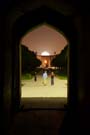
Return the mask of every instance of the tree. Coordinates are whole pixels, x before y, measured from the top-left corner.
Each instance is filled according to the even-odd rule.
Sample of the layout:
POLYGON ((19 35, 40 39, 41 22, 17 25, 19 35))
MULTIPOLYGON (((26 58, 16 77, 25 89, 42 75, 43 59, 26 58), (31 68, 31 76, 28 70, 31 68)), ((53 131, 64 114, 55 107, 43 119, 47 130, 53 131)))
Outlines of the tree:
POLYGON ((56 57, 52 60, 51 65, 57 67, 62 68, 60 69, 65 68, 66 70, 67 66, 67 57, 68 57, 67 53, 68 49, 68 45, 66 46, 65 46, 63 50, 62 50, 60 54, 56 55, 56 57))
POLYGON ((41 62, 38 58, 37 60, 36 54, 32 51, 29 50, 26 46, 22 45, 21 44, 21 49, 22 63, 22 73, 27 73, 32 71, 36 69, 35 68, 41 65, 41 62))

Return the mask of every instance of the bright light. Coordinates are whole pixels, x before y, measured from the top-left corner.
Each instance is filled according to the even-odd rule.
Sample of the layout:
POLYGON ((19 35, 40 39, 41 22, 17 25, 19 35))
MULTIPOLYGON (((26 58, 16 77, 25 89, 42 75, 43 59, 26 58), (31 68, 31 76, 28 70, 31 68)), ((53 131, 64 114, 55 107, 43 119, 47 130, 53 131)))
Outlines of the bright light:
POLYGON ((44 60, 44 63, 47 64, 47 60, 44 60))
POLYGON ((43 56, 49 56, 50 54, 46 51, 45 51, 40 54, 43 56))

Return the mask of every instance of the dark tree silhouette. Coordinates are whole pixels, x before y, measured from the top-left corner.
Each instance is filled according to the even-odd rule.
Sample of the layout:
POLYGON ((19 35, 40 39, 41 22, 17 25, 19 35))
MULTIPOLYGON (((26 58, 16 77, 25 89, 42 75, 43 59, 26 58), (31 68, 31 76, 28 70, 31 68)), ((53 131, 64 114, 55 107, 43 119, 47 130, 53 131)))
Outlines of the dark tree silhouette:
POLYGON ((26 46, 22 45, 21 46, 21 51, 22 63, 21 61, 22 65, 22 73, 29 73, 27 72, 31 73, 30 72, 35 70, 35 69, 41 65, 41 62, 38 58, 37 60, 36 53, 34 53, 34 52, 29 50, 26 46))
POLYGON ((68 52, 68 45, 66 46, 65 47, 61 52, 60 54, 56 55, 56 57, 52 60, 51 65, 59 68, 62 69, 64 68, 65 70, 67 68, 67 64, 68 52))

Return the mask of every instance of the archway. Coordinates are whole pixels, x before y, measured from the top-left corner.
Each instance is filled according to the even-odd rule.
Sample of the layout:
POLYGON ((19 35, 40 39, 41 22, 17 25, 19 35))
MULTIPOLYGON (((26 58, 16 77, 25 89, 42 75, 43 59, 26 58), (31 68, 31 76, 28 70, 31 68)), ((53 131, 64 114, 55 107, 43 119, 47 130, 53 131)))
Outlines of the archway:
POLYGON ((66 98, 65 104, 67 100, 67 78, 68 80, 67 73, 67 66, 68 62, 66 62, 68 52, 68 48, 69 44, 65 36, 64 37, 61 33, 51 26, 47 24, 43 24, 36 27, 31 30, 21 38, 21 43, 20 41, 21 47, 21 52, 22 56, 21 65, 22 65, 21 72, 21 97, 24 98, 30 98, 29 101, 31 98, 35 98, 37 97, 41 99, 44 98, 66 98), (47 82, 46 87, 44 87, 42 75, 44 70, 48 71, 47 72, 48 77, 47 78, 47 82), (62 52, 63 52, 62 59, 62 61, 58 60, 57 65, 57 66, 52 65, 52 61, 56 58, 61 57, 62 52), (54 81, 53 86, 52 88, 51 77, 51 71, 53 71, 55 76, 54 77, 54 81), (41 64, 36 67, 35 68, 35 63, 37 64, 36 60, 40 60, 41 62, 41 64), (34 78, 34 72, 36 73, 36 77, 37 79, 34 78), (34 57, 35 55, 36 57, 36 58, 34 57), (66 47, 66 52, 65 50, 66 47), (48 51, 43 51, 46 50, 48 51), (67 51, 67 55, 66 53, 67 51), (58 65, 59 63, 59 67, 58 65), (61 67, 62 65, 62 69, 61 67))
POLYGON ((16 65, 12 68, 14 69, 13 74, 13 95, 12 93, 13 98, 13 102, 16 107, 20 105, 20 62, 19 55, 20 57, 19 50, 20 48, 19 43, 22 36, 30 29, 35 26, 44 22, 46 22, 51 25, 55 27, 64 33, 65 33, 66 36, 70 43, 69 50, 69 62, 68 73, 69 77, 68 86, 68 104, 72 106, 75 106, 77 102, 77 82, 76 80, 77 76, 74 71, 78 70, 77 69, 77 61, 76 56, 77 52, 77 43, 78 41, 77 36, 77 32, 74 26, 73 22, 73 18, 71 17, 65 16, 53 10, 46 7, 42 7, 38 9, 37 9, 32 12, 29 12, 22 16, 18 19, 17 20, 14 26, 13 31, 13 41, 15 41, 14 43, 13 56, 14 60, 13 61, 13 65, 16 65), (43 17, 42 15, 43 13, 43 17))

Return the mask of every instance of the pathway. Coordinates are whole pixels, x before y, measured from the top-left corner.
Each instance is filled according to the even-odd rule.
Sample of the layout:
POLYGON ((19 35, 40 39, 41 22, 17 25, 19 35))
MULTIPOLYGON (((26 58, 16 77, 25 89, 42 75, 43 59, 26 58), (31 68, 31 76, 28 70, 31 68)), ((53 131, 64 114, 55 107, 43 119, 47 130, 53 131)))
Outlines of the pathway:
POLYGON ((67 80, 63 80, 56 77, 55 78, 55 84, 51 86, 50 81, 50 77, 48 77, 47 81, 47 85, 45 86, 43 85, 42 80, 42 76, 38 75, 37 80, 35 83, 34 79, 28 80, 22 80, 22 84, 23 84, 21 88, 21 97, 67 97, 67 80))

